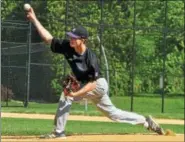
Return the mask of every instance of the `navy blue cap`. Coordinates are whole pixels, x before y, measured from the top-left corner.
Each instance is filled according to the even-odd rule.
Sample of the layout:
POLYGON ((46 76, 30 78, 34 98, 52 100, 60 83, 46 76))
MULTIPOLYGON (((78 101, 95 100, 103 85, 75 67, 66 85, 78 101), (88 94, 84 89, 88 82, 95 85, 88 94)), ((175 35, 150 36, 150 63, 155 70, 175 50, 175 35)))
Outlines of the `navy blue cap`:
POLYGON ((67 32, 67 35, 70 37, 78 39, 79 38, 87 39, 88 37, 88 32, 83 26, 79 26, 75 28, 73 28, 71 32, 67 32))

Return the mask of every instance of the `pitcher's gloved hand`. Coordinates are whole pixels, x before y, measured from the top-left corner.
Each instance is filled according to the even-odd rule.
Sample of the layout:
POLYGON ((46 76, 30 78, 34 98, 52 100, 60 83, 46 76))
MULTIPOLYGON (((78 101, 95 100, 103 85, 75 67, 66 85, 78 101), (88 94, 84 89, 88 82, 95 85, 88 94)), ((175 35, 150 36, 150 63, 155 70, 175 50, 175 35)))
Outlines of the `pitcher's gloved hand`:
POLYGON ((80 88, 80 84, 78 80, 72 75, 68 75, 63 81, 62 83, 64 95, 67 96, 69 96, 67 95, 71 93, 69 92, 77 92, 80 88))

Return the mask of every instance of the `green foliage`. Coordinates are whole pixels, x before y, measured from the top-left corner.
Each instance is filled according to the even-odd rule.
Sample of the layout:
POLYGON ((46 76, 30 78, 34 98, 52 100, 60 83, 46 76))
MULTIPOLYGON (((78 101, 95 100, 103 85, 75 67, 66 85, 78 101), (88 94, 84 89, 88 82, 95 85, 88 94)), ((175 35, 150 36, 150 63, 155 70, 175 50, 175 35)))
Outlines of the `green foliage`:
POLYGON ((15 8, 18 6, 18 2, 17 4, 16 1, 10 0, 2 0, 1 7, 1 19, 3 20, 9 16, 10 14, 14 9, 15 8))
POLYGON ((167 55, 166 66, 167 78, 166 76, 167 82, 167 84, 165 89, 167 92, 174 93, 179 92, 177 93, 183 94, 183 89, 182 89, 184 86, 183 81, 184 83, 183 75, 183 71, 184 67, 183 69, 184 55, 180 52, 179 52, 177 48, 173 52, 167 55))
MULTIPOLYGON (((67 38, 64 32, 71 30, 72 27, 80 24, 86 26, 90 34, 88 45, 93 50, 96 52, 100 61, 103 77, 106 73, 105 63, 100 48, 99 50, 100 44, 97 39, 97 34, 101 39, 101 43, 105 48, 106 53, 109 65, 110 81, 110 95, 129 95, 131 84, 131 76, 132 64, 134 64, 134 92, 139 93, 143 92, 150 93, 159 92, 159 80, 160 76, 163 72, 163 65, 165 65, 165 92, 174 93, 178 94, 183 92, 183 81, 182 76, 183 72, 184 46, 184 39, 183 35, 184 27, 184 5, 183 1, 136 1, 135 5, 136 9, 134 10, 134 1, 121 1, 117 0, 111 1, 90 1, 78 1, 74 0, 64 1, 55 1, 49 0, 45 1, 33 0, 31 3, 35 10, 38 17, 46 28, 51 32, 53 36, 60 38, 67 38), (136 20, 134 23, 134 15, 136 20)), ((49 56, 52 64, 51 70, 53 71, 55 75, 52 80, 51 85, 54 91, 54 93, 60 95, 61 89, 60 82, 64 75, 70 72, 70 67, 66 64, 63 56, 50 53, 52 54, 42 56, 49 56)), ((22 1, 8 1, 2 1, 2 19, 5 19, 12 14, 16 7, 22 7, 22 1)))

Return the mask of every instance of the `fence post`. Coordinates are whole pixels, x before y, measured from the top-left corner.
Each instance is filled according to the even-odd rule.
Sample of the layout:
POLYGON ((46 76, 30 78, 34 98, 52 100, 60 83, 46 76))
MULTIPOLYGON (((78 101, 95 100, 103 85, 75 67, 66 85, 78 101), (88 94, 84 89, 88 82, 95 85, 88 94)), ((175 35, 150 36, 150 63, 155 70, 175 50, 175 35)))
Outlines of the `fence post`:
MULTIPOLYGON (((6 55, 8 56, 7 60, 8 58, 8 65, 7 78, 7 85, 6 88, 7 86, 6 91, 6 107, 8 107, 9 91, 8 91, 10 88, 10 55, 6 55)), ((10 52, 10 47, 8 47, 8 51, 10 52)))
POLYGON ((100 17, 100 23, 99 26, 100 24, 99 29, 100 45, 100 55, 99 53, 100 61, 100 66, 102 63, 101 59, 102 53, 101 47, 102 45, 102 31, 103 25, 102 27, 103 21, 103 0, 101 0, 101 4, 100 17))
POLYGON ((135 52, 135 32, 136 28, 135 30, 136 24, 136 0, 134 0, 134 12, 133 27, 133 41, 132 52, 131 67, 131 111, 133 111, 133 104, 134 90, 134 77, 135 73, 134 71, 135 67, 134 69, 135 65, 135 55, 136 57, 135 52))
MULTIPOLYGON (((184 50, 184 64, 183 68, 184 74, 184 96, 185 94, 185 47, 184 50)), ((185 43, 185 0, 184 1, 184 45, 185 43)))
POLYGON ((27 49, 28 54, 27 69, 27 90, 25 91, 27 91, 25 100, 24 107, 27 107, 28 105, 30 93, 30 67, 31 63, 30 65, 31 61, 31 32, 32 26, 31 22, 29 22, 28 27, 28 38, 27 45, 28 43, 27 47, 28 51, 27 49))
MULTIPOLYGON (((1 79, 1 69, 2 67, 1 66, 1 62, 0 63, 0 68, 1 67, 0 69, 0 76, 1 80, 0 78, 0 90, 2 85, 1 84, 2 83, 1 81, 2 77, 1 79)), ((1 26, 2 26, 1 22, 2 22, 0 18, 0 30, 1 31, 3 31, 1 29, 3 28, 1 26)), ((0 50, 0 61, 1 61, 2 61, 1 58, 1 54, 2 56, 1 51, 1 50, 0 50)), ((1 32, 0 31, 0 42, 1 43, 1 32)), ((0 103, 1 101, 1 90, 0 92, 0 103)), ((3 49, 2 48, 0 43, 0 47, 0 49, 3 49)), ((0 9, 1 7, 1 1, 0 3, 0 9)), ((0 14, 1 16, 1 12, 0 10, 0 14)), ((0 137, 1 139, 1 135, 0 137)))
POLYGON ((164 92, 165 94, 164 90, 165 86, 164 82, 166 75, 166 68, 165 64, 166 60, 166 48, 167 46, 166 41, 167 31, 168 33, 167 28, 167 1, 165 1, 165 8, 164 6, 165 10, 165 20, 163 32, 163 39, 164 43, 163 50, 163 62, 162 77, 163 77, 162 82, 163 86, 162 87, 162 93, 161 91, 162 95, 161 93, 162 97, 162 105, 161 112, 164 113, 164 92))
MULTIPOLYGON (((69 0, 66 0, 65 14, 65 33, 67 32, 68 18, 68 13, 69 7, 68 9, 69 5, 69 0)), ((66 59, 64 59, 64 65, 63 74, 63 78, 66 74, 66 71, 67 63, 66 59)), ((66 34, 65 35, 66 38, 66 34)))

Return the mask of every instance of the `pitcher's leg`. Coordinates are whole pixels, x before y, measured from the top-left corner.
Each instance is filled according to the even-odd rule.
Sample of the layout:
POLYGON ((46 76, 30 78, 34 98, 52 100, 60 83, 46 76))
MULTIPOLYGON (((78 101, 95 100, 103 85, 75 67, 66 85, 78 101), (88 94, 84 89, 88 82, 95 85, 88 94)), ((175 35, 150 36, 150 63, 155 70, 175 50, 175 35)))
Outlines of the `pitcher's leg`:
POLYGON ((135 124, 140 124, 144 125, 145 128, 150 129, 155 132, 161 135, 162 134, 164 134, 164 132, 163 130, 158 123, 154 121, 152 117, 150 116, 146 118, 143 116, 136 113, 126 111, 116 108, 112 103, 108 95, 107 96, 108 89, 108 85, 105 79, 103 78, 101 78, 97 80, 97 83, 96 88, 90 93, 94 93, 96 97, 91 98, 91 99, 95 104, 100 111, 102 112, 108 117, 114 121, 122 122, 126 123, 135 124))
POLYGON ((64 133, 65 129, 66 121, 67 123, 67 117, 68 119, 70 109, 72 104, 72 100, 68 97, 66 97, 62 94, 60 99, 57 111, 55 117, 55 131, 58 133, 64 133))
POLYGON ((104 113, 106 116, 115 121, 123 122, 133 124, 144 124, 146 122, 146 118, 144 116, 131 112, 124 111, 115 107, 112 103, 108 95, 107 94, 108 90, 108 86, 107 82, 104 78, 100 78, 97 80, 97 84, 96 87, 92 92, 98 95, 97 96, 97 97, 93 99, 92 100, 100 111, 104 113))
POLYGON ((99 101, 97 100, 92 101, 96 104, 97 108, 101 111, 108 117, 114 121, 122 122, 124 123, 137 124, 141 124, 146 128, 149 130, 151 130, 159 134, 160 135, 164 135, 164 131, 162 127, 155 121, 154 120, 151 116, 145 117, 136 113, 125 111, 122 110, 115 107, 112 103, 108 96, 105 94, 99 101))
POLYGON ((146 118, 143 116, 136 113, 130 112, 125 111, 115 107, 112 103, 108 95, 106 94, 105 93, 102 97, 98 102, 94 101, 95 102, 98 109, 102 112, 108 117, 114 121, 122 122, 126 123, 135 124, 144 124, 146 122, 146 118))

